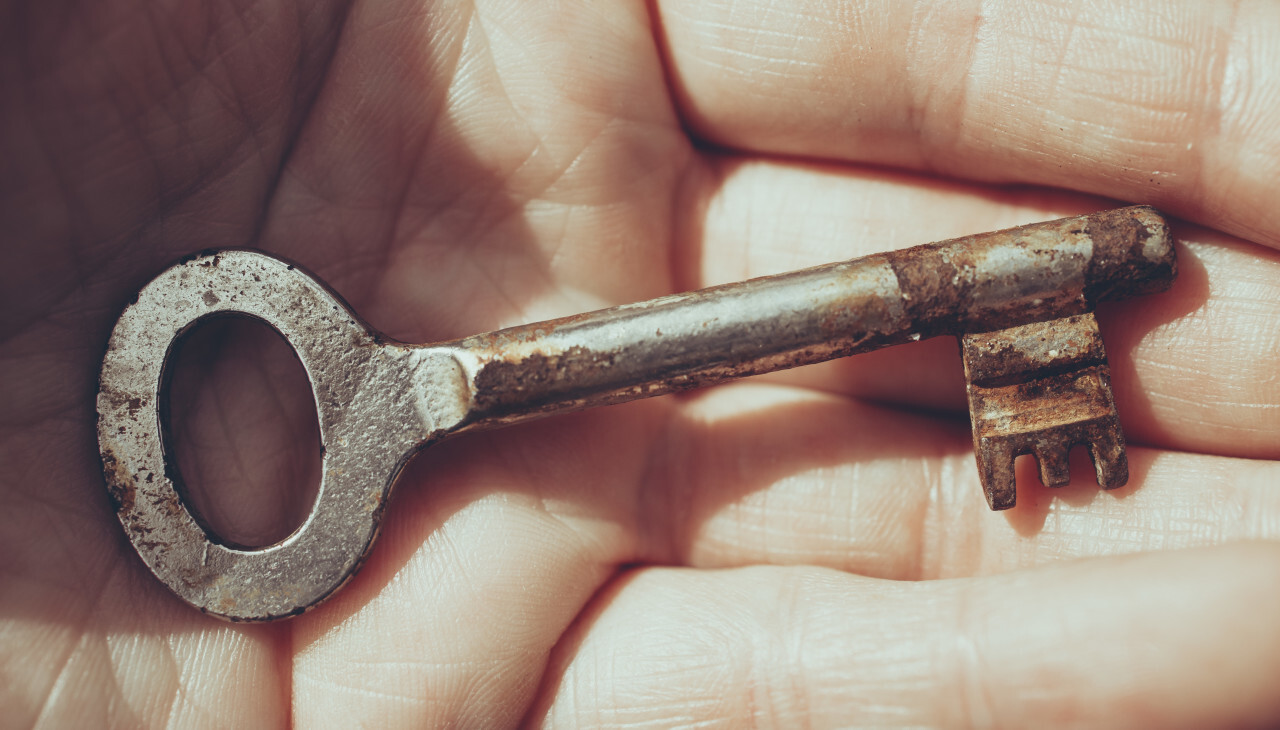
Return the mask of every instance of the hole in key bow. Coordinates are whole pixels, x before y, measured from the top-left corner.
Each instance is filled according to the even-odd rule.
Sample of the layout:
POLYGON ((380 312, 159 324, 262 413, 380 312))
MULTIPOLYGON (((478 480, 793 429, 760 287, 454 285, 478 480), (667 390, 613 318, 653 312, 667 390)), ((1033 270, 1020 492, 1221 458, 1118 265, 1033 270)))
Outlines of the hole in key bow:
POLYGON ((163 388, 161 417, 166 427, 165 442, 169 468, 180 472, 171 476, 189 511, 212 540, 230 547, 253 548, 278 543, 302 526, 316 501, 321 471, 321 445, 315 405, 309 380, 291 345, 273 328, 259 320, 242 315, 223 315, 204 317, 176 341, 166 371, 167 387, 163 388))

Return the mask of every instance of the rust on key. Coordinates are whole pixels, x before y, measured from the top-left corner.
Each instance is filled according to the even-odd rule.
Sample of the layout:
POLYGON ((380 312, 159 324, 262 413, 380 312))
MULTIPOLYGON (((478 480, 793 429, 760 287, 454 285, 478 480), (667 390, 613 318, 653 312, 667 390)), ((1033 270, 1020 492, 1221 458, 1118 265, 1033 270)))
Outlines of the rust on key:
POLYGON ((970 248, 924 246, 891 255, 909 309, 926 336, 956 332, 960 339, 979 475, 990 507, 997 511, 1015 506, 1014 458, 1027 453, 1036 456, 1043 485, 1056 488, 1068 484, 1067 456, 1074 445, 1088 446, 1099 485, 1109 490, 1127 484, 1128 470, 1124 438, 1114 403, 1105 351, 1092 311, 1098 301, 1159 292, 1168 288, 1176 275, 1176 255, 1166 221, 1153 208, 1132 207, 1046 224, 1036 224, 978 236, 983 245, 970 248))
POLYGON ((962 335, 961 342, 977 462, 986 497, 992 509, 1006 509, 1015 505, 1014 457, 1031 453, 1038 459, 1042 484, 1051 488, 1069 484, 1068 455, 1074 444, 1088 445, 1095 466, 1098 484, 1108 489, 1124 485, 1129 477, 1124 441, 1111 390, 1105 350, 1092 312, 990 332, 962 335))
POLYGON ((1092 313, 1095 303, 1167 289, 1177 268, 1165 219, 1149 207, 1133 207, 983 234, 426 345, 397 343, 375 332, 318 279, 295 265, 260 252, 230 250, 200 254, 166 270, 143 288, 117 321, 104 357, 97 403, 99 444, 107 490, 125 532, 149 569, 182 599, 212 615, 235 621, 265 621, 299 614, 329 597, 353 575, 373 547, 396 476, 416 451, 456 434, 697 387, 945 334, 961 339, 979 474, 990 505, 999 510, 1014 505, 1013 458, 1034 453, 1046 485, 1066 483, 1066 454, 1074 444, 1088 444, 1104 488, 1124 483, 1128 472, 1104 352, 1092 313), (231 313, 253 316, 274 328, 292 345, 310 380, 322 444, 322 481, 311 513, 299 529, 275 545, 251 549, 218 541, 197 520, 180 498, 181 473, 169 462, 165 407, 172 343, 201 319, 231 313))

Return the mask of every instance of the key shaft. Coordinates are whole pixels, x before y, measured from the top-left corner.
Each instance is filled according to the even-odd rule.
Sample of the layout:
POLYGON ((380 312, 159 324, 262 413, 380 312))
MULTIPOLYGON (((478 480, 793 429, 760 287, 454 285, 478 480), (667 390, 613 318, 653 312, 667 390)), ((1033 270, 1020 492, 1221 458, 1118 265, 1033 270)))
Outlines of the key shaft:
POLYGON ((1148 294, 1168 287, 1176 263, 1165 220, 1152 208, 1136 207, 970 236, 856 259, 483 334, 431 347, 452 352, 467 380, 462 428, 490 427, 551 414, 648 397, 865 352, 936 336, 988 332, 1024 323, 1057 319, 1091 311, 1096 301, 1148 294))

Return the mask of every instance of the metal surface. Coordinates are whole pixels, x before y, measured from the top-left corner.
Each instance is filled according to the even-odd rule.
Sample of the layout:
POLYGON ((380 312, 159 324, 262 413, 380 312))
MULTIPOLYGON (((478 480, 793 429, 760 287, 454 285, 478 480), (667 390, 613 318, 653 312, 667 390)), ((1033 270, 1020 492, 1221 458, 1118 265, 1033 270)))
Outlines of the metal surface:
POLYGON ((336 295, 294 265, 251 250, 203 254, 169 269, 147 285, 119 319, 104 359, 98 400, 100 445, 108 489, 125 530, 150 569, 183 599, 206 612, 235 621, 264 621, 304 612, 337 590, 359 567, 377 534, 382 509, 401 467, 416 450, 456 433, 676 391, 945 334, 961 336, 980 473, 993 509, 1014 505, 1012 459, 1019 453, 1036 453, 1047 485, 1066 482, 1065 451, 1072 443, 1091 443, 1102 486, 1115 487, 1127 479, 1123 441, 1111 396, 1104 354, 1091 313, 1095 302, 1164 290, 1175 275, 1174 251, 1165 221, 1156 211, 1141 206, 985 234, 429 345, 391 343, 362 323, 336 295), (322 478, 315 507, 303 526, 279 544, 255 550, 215 542, 193 518, 175 490, 179 476, 166 452, 166 362, 175 339, 202 318, 231 311, 259 318, 278 330, 295 348, 313 387, 323 445, 322 478))
POLYGON ((1113 399, 1104 347, 1092 312, 1054 320, 1028 324, 992 332, 961 335, 961 346, 979 474, 990 506, 997 511, 1015 506, 1014 458, 1020 454, 1034 454, 1039 464, 1041 481, 1045 486, 1060 487, 1069 484, 1068 455, 1072 445, 1087 444, 1094 462, 1098 484, 1109 489, 1124 485, 1129 477, 1124 439, 1113 399))

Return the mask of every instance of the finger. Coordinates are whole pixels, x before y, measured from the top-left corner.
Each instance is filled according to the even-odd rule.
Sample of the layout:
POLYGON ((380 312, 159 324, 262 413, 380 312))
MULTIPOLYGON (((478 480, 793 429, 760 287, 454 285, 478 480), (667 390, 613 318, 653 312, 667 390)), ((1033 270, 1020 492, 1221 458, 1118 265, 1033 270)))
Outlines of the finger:
POLYGON ((1280 565, 1280 549, 1270 544, 1093 561, 986 579, 916 583, 887 582, 813 568, 753 568, 721 572, 651 569, 628 574, 600 595, 560 646, 530 722, 545 726, 631 727, 646 724, 791 726, 1066 727, 1265 727, 1280 721, 1280 697, 1274 691, 1280 631, 1274 619, 1280 600, 1273 578, 1280 565))
MULTIPOLYGON (((1257 458, 1280 458, 1280 385, 1274 372, 1280 346, 1270 323, 1280 321, 1280 253, 1195 227, 1178 225, 1180 274, 1170 293, 1102 306, 1099 316, 1111 366, 1119 411, 1129 440, 1154 446, 1257 458)), ((696 188, 699 202, 682 211, 682 286, 693 288, 849 258, 920 243, 1105 208, 1111 203, 1061 192, 1032 189, 994 189, 868 169, 848 170, 770 162, 713 162, 696 188)), ((962 371, 954 339, 944 338, 788 372, 784 381, 880 400, 962 412, 965 408, 962 371)))
POLYGON ((933 4, 870 1, 836 7, 818 0, 788 3, 663 1, 657 4, 680 112, 697 135, 716 143, 748 150, 906 166, 983 180, 1033 182, 1150 203, 1249 239, 1280 246, 1280 213, 1272 203, 1272 183, 1280 171, 1280 79, 1270 71, 1280 65, 1280 46, 1274 42, 1280 8, 1269 2, 1220 3, 1199 1, 1060 4, 1027 0, 933 4))
POLYGON ((642 554, 656 561, 699 567, 730 567, 757 564, 812 564, 891 579, 961 577, 1002 572, 1066 559, 1280 538, 1280 463, 1129 448, 1129 485, 1109 492, 1098 488, 1085 450, 1078 448, 1071 459, 1071 486, 1054 490, 1042 486, 1031 458, 1019 459, 1017 506, 1007 512, 991 512, 982 496, 967 422, 866 404, 797 389, 746 383, 715 389, 690 400, 666 425, 645 475, 640 527, 642 554))

